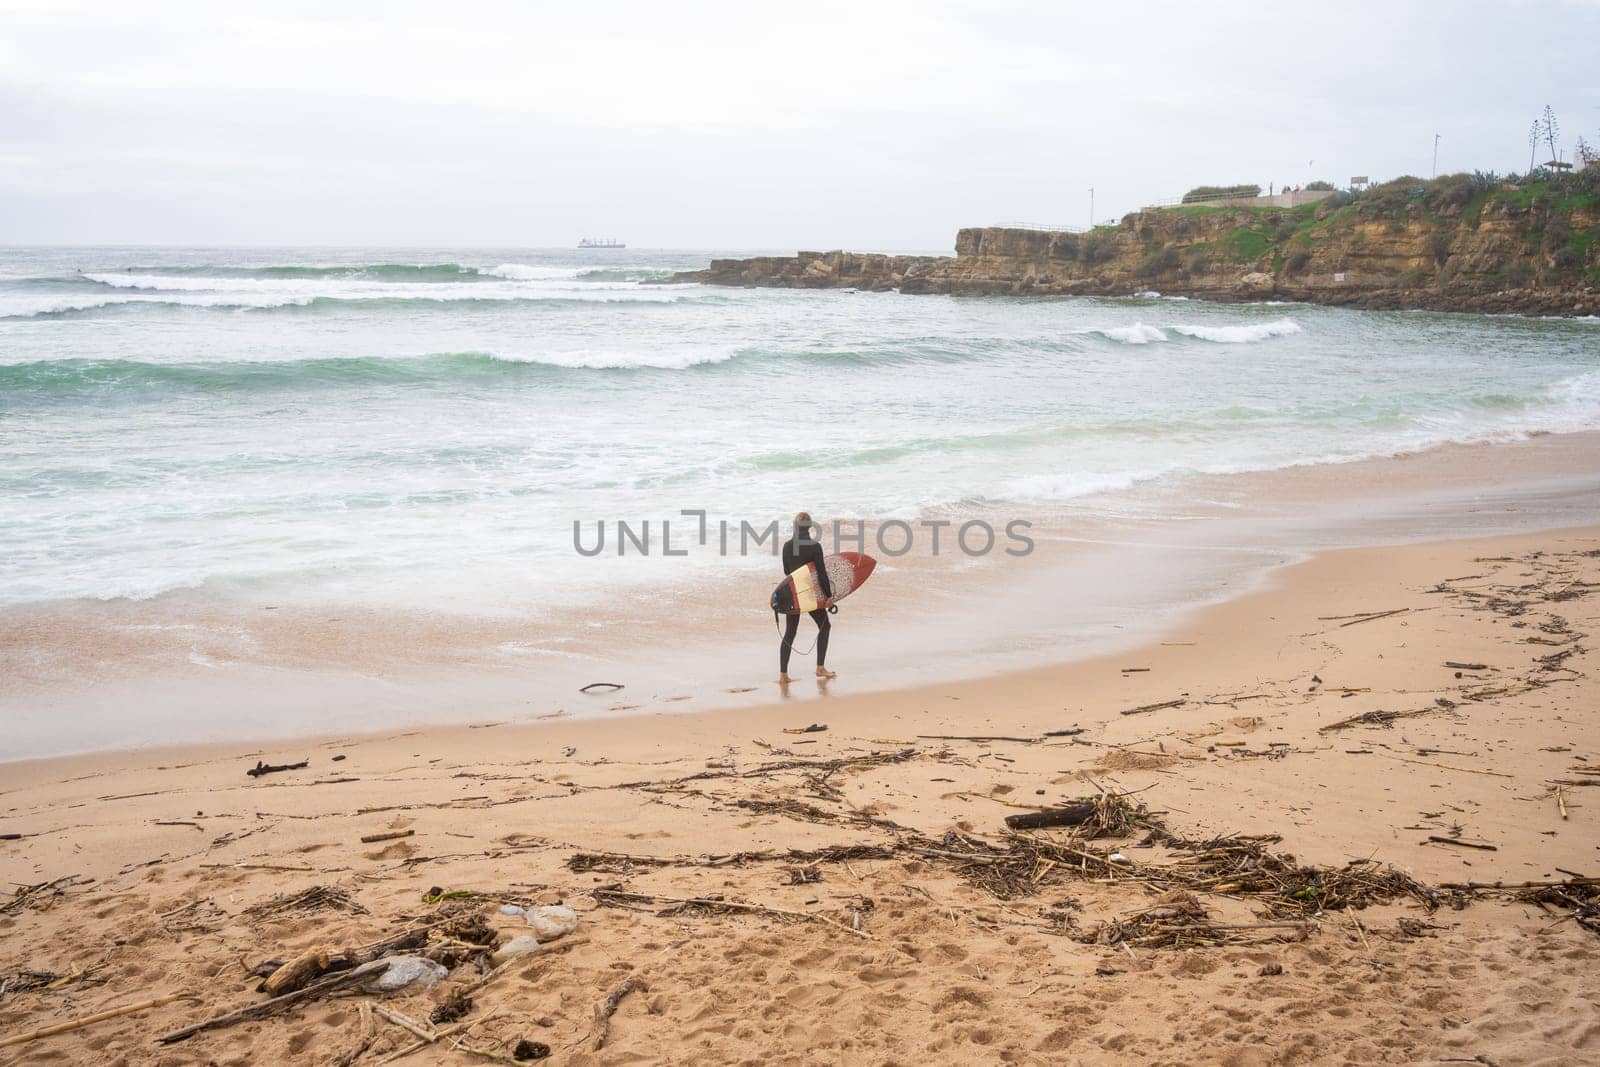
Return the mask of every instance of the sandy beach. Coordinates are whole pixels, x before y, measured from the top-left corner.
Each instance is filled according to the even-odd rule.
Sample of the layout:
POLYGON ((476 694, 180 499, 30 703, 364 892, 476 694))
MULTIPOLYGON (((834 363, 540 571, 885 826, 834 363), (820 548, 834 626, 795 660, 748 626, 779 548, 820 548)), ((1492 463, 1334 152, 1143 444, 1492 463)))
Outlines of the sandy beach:
POLYGON ((875 694, 829 696, 806 678, 806 699, 697 713, 459 726, 289 742, 114 753, 7 764, 0 771, 0 871, 19 888, 0 913, 0 1042, 118 1008, 165 1002, 56 1035, 0 1046, 0 1061, 35 1063, 380 1063, 411 1049, 410 1062, 467 1063, 539 1052, 565 1063, 914 1063, 955 1056, 974 1063, 1582 1063, 1600 1046, 1597 900, 1600 743, 1587 635, 1600 623, 1600 527, 1334 552, 1274 573, 1262 590, 1195 613, 1158 643, 1057 667, 875 694), (453 964, 438 986, 378 996, 347 985, 164 1046, 161 1036, 264 1000, 255 971, 321 949, 359 961, 361 948, 412 931, 411 949, 453 964), (490 971, 483 947, 529 929, 499 906, 564 903, 577 910, 577 931, 490 971), (1011 832, 1004 818, 1094 799, 1080 826, 1011 832), (453 991, 470 989, 471 1009, 454 1022, 427 1021, 453 991), (305 767, 249 777, 250 767, 304 762, 305 767))

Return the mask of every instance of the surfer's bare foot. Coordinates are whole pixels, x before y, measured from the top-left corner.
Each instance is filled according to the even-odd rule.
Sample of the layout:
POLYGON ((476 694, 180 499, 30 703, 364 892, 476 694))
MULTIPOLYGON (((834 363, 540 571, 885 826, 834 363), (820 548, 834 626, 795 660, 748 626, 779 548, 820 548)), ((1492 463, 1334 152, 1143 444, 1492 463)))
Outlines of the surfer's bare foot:
POLYGON ((777 680, 777 684, 785 687, 789 685, 791 681, 790 677, 785 673, 781 673, 777 680))
POLYGON ((820 665, 816 669, 816 675, 818 678, 829 679, 836 677, 836 672, 831 671, 820 665))

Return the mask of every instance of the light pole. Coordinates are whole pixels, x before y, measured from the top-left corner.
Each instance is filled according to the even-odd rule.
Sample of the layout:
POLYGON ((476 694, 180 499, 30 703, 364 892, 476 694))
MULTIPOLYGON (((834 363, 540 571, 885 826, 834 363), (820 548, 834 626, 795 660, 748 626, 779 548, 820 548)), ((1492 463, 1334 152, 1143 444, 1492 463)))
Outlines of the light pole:
POLYGON ((1431 177, 1437 178, 1437 162, 1438 148, 1441 135, 1436 133, 1434 142, 1433 159, 1433 167, 1431 177))
POLYGON ((1094 214, 1094 187, 1090 186, 1088 190, 1089 196, 1089 229, 1093 230, 1094 224, 1093 218, 1094 214))

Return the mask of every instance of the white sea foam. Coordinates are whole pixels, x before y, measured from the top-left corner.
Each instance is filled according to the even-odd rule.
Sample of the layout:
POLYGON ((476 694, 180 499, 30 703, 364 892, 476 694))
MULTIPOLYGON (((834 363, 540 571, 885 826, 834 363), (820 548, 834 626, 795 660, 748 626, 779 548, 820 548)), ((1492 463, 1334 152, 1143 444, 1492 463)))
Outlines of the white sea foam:
POLYGON ((1221 326, 1177 325, 1170 327, 1174 332, 1186 336, 1221 343, 1247 343, 1301 333, 1303 329, 1290 319, 1281 319, 1272 322, 1246 325, 1221 326))
POLYGON ((542 266, 509 263, 490 268, 480 268, 479 274, 517 281, 571 280, 578 278, 591 268, 575 268, 551 266, 542 266))
POLYGON ((316 301, 534 302, 541 301, 599 303, 666 303, 722 299, 718 293, 688 293, 676 288, 642 286, 624 281, 581 282, 568 278, 536 286, 510 281, 474 282, 386 282, 340 277, 265 279, 139 274, 85 274, 85 278, 110 288, 81 294, 39 295, 24 293, 0 293, 0 318, 19 318, 84 311, 124 304, 142 304, 241 309, 265 309, 308 305, 316 301))
POLYGON ((1012 480, 1003 485, 1000 494, 1003 499, 1054 501, 1068 500, 1103 493, 1123 491, 1156 474, 1116 473, 1055 473, 1028 476, 1012 480))
POLYGON ((490 358, 504 362, 536 364, 567 369, 613 370, 618 369, 639 369, 684 370, 693 367, 727 362, 739 354, 737 349, 730 347, 716 350, 697 349, 689 351, 622 352, 618 351, 552 352, 529 354, 494 352, 486 353, 490 358))
POLYGON ((1139 323, 1130 326, 1096 329, 1087 332, 1100 334, 1110 340, 1130 344, 1142 344, 1167 340, 1164 333, 1158 328, 1139 323))
POLYGON ((12 296, 0 297, 0 318, 22 318, 78 312, 123 305, 147 304, 218 308, 268 308, 309 305, 316 297, 308 294, 281 294, 276 296, 263 294, 199 293, 162 295, 138 294, 98 296, 68 296, 56 297, 12 296))

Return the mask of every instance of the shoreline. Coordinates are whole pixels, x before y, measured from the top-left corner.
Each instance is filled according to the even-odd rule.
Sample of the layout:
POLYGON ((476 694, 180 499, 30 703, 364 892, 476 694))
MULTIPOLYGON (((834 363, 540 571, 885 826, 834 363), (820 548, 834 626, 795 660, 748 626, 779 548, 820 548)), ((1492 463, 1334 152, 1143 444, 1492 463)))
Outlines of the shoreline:
MULTIPOLYGON (((26 778, 60 769, 74 779, 104 771, 108 761, 130 758, 153 765, 192 766, 247 759, 290 759, 293 752, 434 736, 469 737, 476 730, 501 729, 536 737, 573 730, 587 742, 609 737, 619 724, 640 721, 683 722, 715 717, 712 734, 752 716, 766 720, 811 708, 872 705, 888 701, 900 706, 926 704, 935 698, 964 699, 988 687, 1034 689, 1076 672, 1093 673, 1133 659, 1145 660, 1163 648, 1188 647, 1194 642, 1163 640, 1189 635, 1196 630, 1227 630, 1231 619, 1250 610, 1251 601, 1290 598, 1307 573, 1325 569, 1358 570, 1360 565, 1345 566, 1345 561, 1369 557, 1383 561, 1396 556, 1441 554, 1482 545, 1579 541, 1595 543, 1600 553, 1599 524, 1545 528, 1486 537, 1471 536, 1319 550, 1260 569, 1247 585, 1219 599, 1174 608, 1174 617, 1152 625, 1151 632, 1120 638, 1115 647, 1030 666, 836 694, 804 670, 794 669, 791 687, 800 692, 784 693, 775 685, 759 688, 747 704, 697 703, 675 708, 630 709, 610 715, 599 713, 575 716, 560 710, 517 720, 489 717, 459 721, 405 723, 385 728, 331 731, 286 737, 267 735, 84 751, 0 761, 0 769, 26 778)), ((0 797, 14 790, 0 788, 0 797)))
MULTIPOLYGON (((764 582, 734 567, 685 605, 619 600, 550 613, 543 619, 499 619, 351 604, 217 602, 185 594, 163 600, 0 613, 0 646, 7 647, 13 694, 0 702, 12 717, 12 757, 142 748, 145 739, 222 741, 252 737, 269 744, 330 729, 362 733, 390 721, 416 727, 486 719, 538 721, 551 715, 602 719, 697 707, 755 708, 772 697, 772 642, 765 613, 724 610, 764 582), (624 682, 628 688, 600 699, 574 695, 578 686, 600 680, 624 682), (231 709, 219 730, 216 707, 231 709), (252 734, 249 723, 274 724, 252 734)), ((1600 435, 1576 432, 1508 442, 1445 446, 1403 456, 1235 475, 1195 476, 1176 488, 1150 485, 1129 492, 1111 513, 1092 498, 1071 501, 1047 517, 1034 558, 998 563, 912 557, 881 561, 882 576, 841 614, 833 661, 845 671, 833 695, 875 693, 1047 666, 1129 647, 1181 626, 1191 613, 1249 593, 1285 565, 1325 549, 1575 526, 1600 520, 1600 479, 1591 466, 1600 435)))
MULTIPOLYGON (((583 939, 475 993, 482 1040, 581 1042, 595 1004, 629 972, 648 980, 649 995, 618 1010, 607 1055, 573 1053, 574 1062, 782 1059, 824 1052, 867 1062, 955 1051, 977 1063, 1071 1054, 1090 1063, 1125 1061, 1131 1048, 1151 1063, 1470 1058, 1559 1062, 1583 1057, 1600 953, 1594 934, 1555 911, 1490 895, 1428 909, 1407 896, 1303 913, 1292 938, 1251 926, 1287 918, 1219 883, 1176 897, 1144 883, 1179 857, 1143 834, 1086 841, 1059 829, 1034 836, 1101 857, 1118 848, 1134 866, 1128 879, 1047 864, 1036 885, 1000 890, 948 860, 897 851, 897 840, 947 840, 940 848, 1005 848, 1004 816, 1105 790, 1125 795, 1181 838, 1275 834, 1273 848, 1329 872, 1366 859, 1424 885, 1556 879, 1596 872, 1600 809, 1581 787, 1555 787, 1600 754, 1587 635, 1600 623, 1600 525, 1580 529, 1331 552, 1277 571, 1264 588, 1196 613, 1167 639, 1119 654, 994 678, 745 709, 538 724, 484 723, 256 746, 211 745, 6 764, 0 831, 26 835, 0 845, 1 877, 31 886, 71 877, 52 895, 0 918, 16 966, 92 978, 0 999, 0 1025, 18 1031, 186 987, 203 997, 48 1040, 37 1051, 154 1061, 149 1036, 261 999, 238 966, 327 944, 368 942, 441 907, 418 903, 431 887, 486 893, 484 901, 572 902, 583 939), (1243 932, 1171 946, 1096 940, 1104 924, 1193 899, 1208 923, 1232 923, 1243 932), (364 908, 278 913, 249 910, 316 886, 334 887, 364 908), (666 901, 721 897, 780 912, 667 908, 666 901), (605 903, 617 885, 659 902, 636 912, 605 903), (246 767, 310 758, 309 768, 247 778, 246 767)), ((221 1062, 290 1053, 330 1059, 359 1041, 356 1013, 338 1000, 194 1038, 181 1052, 221 1062)), ((388 999, 417 1019, 477 972, 467 963, 435 990, 388 999)), ((414 1037, 394 1029, 380 1035, 379 1058, 414 1037)))

